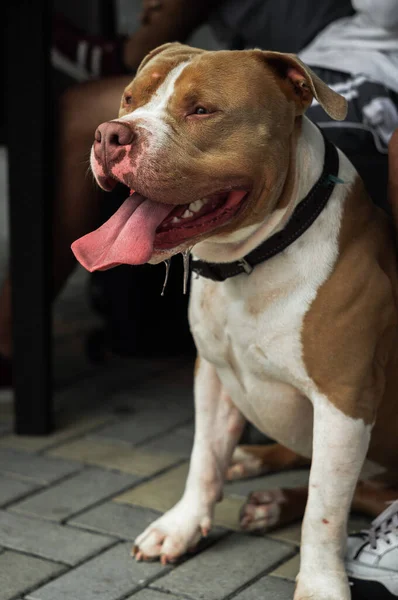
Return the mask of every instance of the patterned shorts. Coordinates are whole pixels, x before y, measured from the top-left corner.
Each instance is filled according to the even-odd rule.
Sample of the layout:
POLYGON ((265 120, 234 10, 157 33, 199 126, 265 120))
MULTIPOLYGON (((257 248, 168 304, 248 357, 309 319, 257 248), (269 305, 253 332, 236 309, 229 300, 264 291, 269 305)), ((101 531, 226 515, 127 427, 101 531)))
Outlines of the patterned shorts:
POLYGON ((344 96, 348 102, 348 113, 345 121, 333 121, 315 100, 307 112, 307 116, 321 128, 331 141, 337 145, 351 160, 363 179, 370 195, 377 204, 389 211, 387 200, 388 166, 388 143, 393 132, 398 126, 398 94, 380 84, 371 81, 362 75, 351 76, 346 73, 316 67, 312 67, 313 71, 334 90, 344 96))

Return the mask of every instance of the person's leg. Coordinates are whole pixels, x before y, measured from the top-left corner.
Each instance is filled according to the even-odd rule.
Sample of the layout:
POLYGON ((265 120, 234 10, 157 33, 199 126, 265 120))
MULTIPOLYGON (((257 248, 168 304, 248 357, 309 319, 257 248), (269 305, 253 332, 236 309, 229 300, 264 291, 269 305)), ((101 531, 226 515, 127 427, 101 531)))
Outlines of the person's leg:
MULTIPOLYGON (((124 88, 133 76, 122 76, 100 81, 85 83, 69 89, 62 98, 60 104, 59 148, 56 175, 57 191, 54 206, 53 245, 53 288, 54 296, 58 293, 75 266, 76 262, 70 248, 72 242, 92 229, 97 225, 99 217, 98 191, 89 171, 89 155, 96 127, 104 121, 117 117, 120 100, 124 88)), ((11 284, 8 276, 0 292, 0 356, 7 357, 12 355, 11 315, 11 284)))

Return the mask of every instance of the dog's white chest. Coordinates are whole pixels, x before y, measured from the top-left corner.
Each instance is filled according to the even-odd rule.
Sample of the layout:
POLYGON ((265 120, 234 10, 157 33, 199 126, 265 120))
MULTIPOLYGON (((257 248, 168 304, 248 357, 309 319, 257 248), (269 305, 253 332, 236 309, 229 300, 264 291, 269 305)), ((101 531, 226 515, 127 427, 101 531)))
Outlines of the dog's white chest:
POLYGON ((222 285, 204 280, 194 281, 190 314, 192 331, 200 354, 216 366, 222 377, 230 379, 228 387, 238 387, 240 392, 252 390, 261 382, 270 381, 293 384, 303 375, 301 364, 300 328, 307 306, 305 295, 298 281, 288 281, 289 277, 279 277, 279 282, 275 286, 267 279, 270 269, 265 265, 248 277, 244 275, 222 285))

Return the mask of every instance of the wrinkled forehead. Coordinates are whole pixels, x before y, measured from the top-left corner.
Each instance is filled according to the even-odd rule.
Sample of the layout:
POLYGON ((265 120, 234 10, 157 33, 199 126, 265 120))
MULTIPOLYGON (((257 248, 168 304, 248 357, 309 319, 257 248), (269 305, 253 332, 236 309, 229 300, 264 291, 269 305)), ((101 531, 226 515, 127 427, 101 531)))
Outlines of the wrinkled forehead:
POLYGON ((209 52, 205 52, 192 56, 182 54, 179 58, 163 56, 156 57, 149 61, 125 90, 124 96, 129 102, 121 106, 120 117, 147 104, 160 96, 166 101, 194 103, 204 101, 216 103, 221 102, 231 105, 254 104, 262 103, 267 96, 277 93, 277 86, 272 73, 265 68, 263 64, 248 53, 242 52, 209 52))

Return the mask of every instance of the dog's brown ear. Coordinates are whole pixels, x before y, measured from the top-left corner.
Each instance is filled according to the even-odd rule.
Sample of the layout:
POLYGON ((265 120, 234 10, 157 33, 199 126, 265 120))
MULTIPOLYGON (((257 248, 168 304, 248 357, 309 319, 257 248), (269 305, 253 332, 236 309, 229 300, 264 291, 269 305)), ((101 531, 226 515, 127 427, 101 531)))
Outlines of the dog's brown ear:
POLYGON ((141 62, 137 70, 137 74, 155 57, 162 53, 167 54, 167 58, 174 59, 178 60, 178 62, 182 59, 186 60, 190 58, 194 55, 204 52, 203 50, 185 45, 178 42, 170 42, 162 45, 154 49, 147 54, 141 62))
POLYGON ((347 102, 345 98, 333 90, 326 84, 308 67, 295 55, 268 51, 255 51, 283 81, 288 83, 287 92, 291 91, 291 94, 297 105, 297 114, 302 114, 311 104, 314 97, 333 120, 344 120, 347 114, 347 102))

